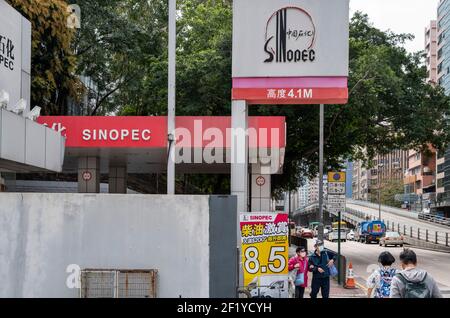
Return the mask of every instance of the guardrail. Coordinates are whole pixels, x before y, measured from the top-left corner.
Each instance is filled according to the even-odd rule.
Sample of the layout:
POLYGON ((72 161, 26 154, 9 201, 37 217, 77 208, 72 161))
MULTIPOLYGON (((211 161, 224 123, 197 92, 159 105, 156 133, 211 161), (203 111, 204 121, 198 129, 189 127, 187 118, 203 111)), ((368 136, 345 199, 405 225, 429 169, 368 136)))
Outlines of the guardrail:
MULTIPOLYGON (((386 224, 387 230, 396 231, 403 235, 419 241, 438 245, 444 247, 450 247, 450 235, 448 232, 438 231, 430 231, 430 230, 418 227, 408 226, 392 220, 383 219, 382 221, 386 224)), ((373 221, 378 219, 376 216, 367 214, 348 207, 346 209, 346 213, 342 213, 342 220, 355 224, 365 221, 373 221)), ((421 220, 428 221, 445 225, 450 225, 449 219, 441 218, 425 214, 420 214, 419 217, 421 220)))
MULTIPOLYGON (((409 211, 409 210, 402 209, 384 205, 381 205, 382 212, 383 211, 395 214, 406 217, 413 218, 417 218, 418 214, 418 212, 413 210, 409 211)), ((350 204, 362 206, 373 209, 378 210, 380 206, 376 203, 372 203, 372 202, 347 199, 347 203, 350 204)))
MULTIPOLYGON (((386 225, 387 230, 394 231, 417 240, 442 246, 449 247, 450 239, 450 235, 448 232, 436 231, 429 231, 428 229, 418 228, 420 227, 407 226, 395 221, 382 219, 382 220, 386 225)), ((371 221, 379 219, 372 215, 367 215, 359 211, 350 208, 346 208, 347 214, 351 215, 357 218, 361 221, 369 220, 371 221)))
POLYGON ((450 226, 450 218, 447 218, 435 215, 429 214, 419 213, 418 218, 425 221, 439 224, 441 225, 450 226))

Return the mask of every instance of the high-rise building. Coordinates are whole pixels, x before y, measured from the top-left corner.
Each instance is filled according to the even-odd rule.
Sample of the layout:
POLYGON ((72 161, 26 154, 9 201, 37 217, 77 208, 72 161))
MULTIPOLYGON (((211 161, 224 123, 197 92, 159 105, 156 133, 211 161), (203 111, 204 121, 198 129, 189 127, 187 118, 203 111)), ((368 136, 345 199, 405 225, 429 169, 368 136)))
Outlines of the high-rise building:
POLYGON ((373 160, 373 168, 368 169, 363 166, 361 161, 358 161, 353 164, 353 173, 352 182, 353 194, 352 196, 354 200, 376 201, 379 187, 385 186, 387 182, 398 181, 400 185, 408 168, 408 151, 400 150, 395 150, 388 154, 384 155, 377 155, 373 160))
POLYGON ((371 172, 363 166, 361 161, 357 161, 353 163, 352 184, 352 198, 355 200, 359 200, 368 201, 369 199, 368 174, 371 172))
POLYGON ((436 185, 435 181, 436 177, 436 153, 435 148, 429 147, 429 152, 420 152, 413 150, 409 150, 408 155, 409 167, 404 180, 406 193, 413 193, 422 196, 426 193, 436 193, 436 185))
POLYGON ((437 24, 436 20, 432 20, 425 30, 425 50, 426 56, 427 78, 427 82, 434 84, 438 83, 437 64, 437 24))
MULTIPOLYGON (((439 3, 437 13, 437 83, 444 89, 446 94, 450 96, 450 0, 440 0, 439 3)), ((450 147, 444 151, 438 151, 436 155, 436 198, 427 200, 432 210, 432 212, 443 216, 450 217, 450 147)))
POLYGON ((450 47, 449 43, 450 37, 450 0, 440 0, 437 14, 438 16, 437 23, 437 72, 438 84, 445 89, 446 94, 450 95, 450 47))

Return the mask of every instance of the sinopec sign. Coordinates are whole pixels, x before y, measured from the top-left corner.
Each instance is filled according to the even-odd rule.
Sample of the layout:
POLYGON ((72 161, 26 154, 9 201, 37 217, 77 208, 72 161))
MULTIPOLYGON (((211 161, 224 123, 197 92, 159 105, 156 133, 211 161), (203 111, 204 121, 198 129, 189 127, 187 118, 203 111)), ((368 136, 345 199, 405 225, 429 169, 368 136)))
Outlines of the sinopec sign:
POLYGON ((349 61, 349 0, 234 0, 233 5, 233 100, 246 100, 251 104, 319 104, 343 104, 347 102, 348 96, 347 82, 349 61))
POLYGON ((269 57, 264 62, 268 63, 273 62, 282 63, 293 62, 298 63, 305 62, 314 62, 316 57, 316 53, 314 49, 315 39, 316 34, 314 22, 312 16, 306 11, 299 7, 289 6, 278 10, 270 17, 266 25, 264 50, 269 57))
POLYGON ((30 86, 31 38, 31 24, 12 7, 3 0, 0 0, 0 90, 4 90, 9 93, 11 106, 13 106, 22 98, 26 99, 29 105, 30 86))

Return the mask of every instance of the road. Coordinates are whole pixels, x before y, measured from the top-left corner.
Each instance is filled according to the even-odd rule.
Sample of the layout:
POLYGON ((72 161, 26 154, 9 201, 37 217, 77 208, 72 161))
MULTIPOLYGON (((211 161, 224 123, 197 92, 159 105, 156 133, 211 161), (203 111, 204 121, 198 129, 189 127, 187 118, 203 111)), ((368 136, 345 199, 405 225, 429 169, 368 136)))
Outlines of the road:
MULTIPOLYGON (((365 286, 365 282, 373 270, 378 268, 377 260, 380 253, 386 250, 392 253, 396 260, 395 266, 400 268, 399 257, 402 247, 381 247, 377 244, 365 244, 351 241, 341 242, 341 251, 347 260, 347 265, 352 262, 354 272, 356 280, 359 284, 365 286)), ((418 267, 427 271, 436 281, 445 298, 450 298, 450 253, 445 253, 418 249, 414 249, 418 258, 418 267)), ((329 241, 325 241, 325 247, 337 252, 337 243, 333 243, 329 241)), ((313 240, 308 240, 308 249, 312 251, 313 240)))
MULTIPOLYGON (((410 232, 410 227, 413 227, 413 236, 417 238, 417 229, 419 228, 421 232, 421 238, 424 239, 425 237, 425 230, 428 229, 429 233, 429 237, 432 242, 435 237, 435 232, 439 233, 438 239, 440 244, 446 244, 446 238, 445 233, 450 233, 450 228, 442 225, 427 223, 414 218, 400 215, 384 211, 383 210, 381 218, 390 223, 394 222, 396 231, 397 229, 397 224, 400 224, 400 230, 403 234, 404 229, 403 226, 406 225, 406 232, 408 236, 410 232)), ((378 210, 373 208, 347 203, 347 208, 363 212, 363 213, 377 217, 378 217, 378 210)))

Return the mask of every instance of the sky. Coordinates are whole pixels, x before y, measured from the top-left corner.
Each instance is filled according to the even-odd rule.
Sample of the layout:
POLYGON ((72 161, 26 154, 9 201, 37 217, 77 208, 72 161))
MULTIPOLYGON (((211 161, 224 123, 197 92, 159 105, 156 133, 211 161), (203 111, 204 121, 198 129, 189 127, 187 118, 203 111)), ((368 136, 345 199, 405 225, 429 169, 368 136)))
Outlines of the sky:
POLYGON ((424 33, 425 27, 429 24, 430 20, 435 20, 437 15, 437 5, 439 0, 350 0, 350 7, 351 15, 358 10, 368 14, 371 21, 376 27, 382 30, 390 29, 396 33, 412 33, 416 38, 411 42, 407 43, 405 47, 408 51, 413 52, 424 50, 424 33))

